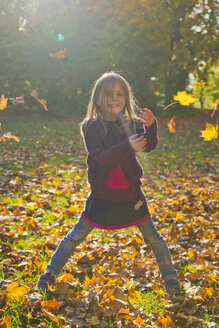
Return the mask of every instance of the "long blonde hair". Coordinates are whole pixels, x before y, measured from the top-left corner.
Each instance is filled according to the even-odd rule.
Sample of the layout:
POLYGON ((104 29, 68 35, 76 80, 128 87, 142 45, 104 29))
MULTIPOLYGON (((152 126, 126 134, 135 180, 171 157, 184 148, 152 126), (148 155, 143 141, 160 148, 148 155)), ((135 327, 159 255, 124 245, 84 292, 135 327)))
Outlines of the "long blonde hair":
POLYGON ((92 118, 99 119, 103 122, 104 117, 102 108, 104 108, 105 102, 107 96, 113 93, 116 82, 120 84, 123 90, 125 97, 125 115, 128 119, 129 124, 130 123, 134 122, 134 118, 136 117, 135 112, 138 108, 133 93, 129 84, 124 77, 113 71, 111 71, 103 74, 94 84, 91 94, 90 100, 87 108, 87 112, 85 117, 80 124, 80 131, 83 136, 82 128, 83 124, 87 121, 92 118))

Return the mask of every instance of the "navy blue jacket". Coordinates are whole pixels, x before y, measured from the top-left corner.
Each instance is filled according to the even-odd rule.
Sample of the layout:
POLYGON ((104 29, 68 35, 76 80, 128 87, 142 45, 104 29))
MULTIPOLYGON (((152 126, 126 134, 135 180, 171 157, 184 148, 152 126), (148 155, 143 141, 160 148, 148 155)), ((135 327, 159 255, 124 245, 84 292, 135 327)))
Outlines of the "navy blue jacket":
POLYGON ((119 165, 123 171, 128 182, 137 190, 141 185, 141 178, 143 174, 143 169, 136 156, 136 153, 130 145, 129 138, 132 134, 144 135, 147 140, 147 144, 145 152, 148 153, 155 149, 159 140, 157 132, 158 132, 158 126, 156 118, 151 127, 146 127, 141 123, 140 119, 135 119, 134 124, 128 124, 127 119, 123 118, 124 119, 119 118, 116 122, 106 121, 102 121, 99 119, 91 119, 85 122, 82 127, 87 154, 87 168, 88 180, 91 188, 91 192, 94 197, 100 195, 103 190, 106 181, 112 168, 113 168, 119 165))

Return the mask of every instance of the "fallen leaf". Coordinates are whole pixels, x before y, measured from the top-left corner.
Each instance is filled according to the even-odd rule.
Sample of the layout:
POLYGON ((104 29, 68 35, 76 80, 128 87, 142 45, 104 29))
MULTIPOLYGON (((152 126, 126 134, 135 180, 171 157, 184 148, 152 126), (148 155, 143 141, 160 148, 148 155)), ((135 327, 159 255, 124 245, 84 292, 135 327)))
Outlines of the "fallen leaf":
POLYGON ((0 320, 0 328, 10 328, 10 324, 11 318, 9 315, 5 315, 7 316, 2 320, 0 320))
POLYGON ((19 301, 20 297, 21 297, 27 293, 29 289, 24 287, 25 286, 19 286, 19 282, 17 280, 16 282, 12 282, 11 284, 7 286, 7 291, 6 289, 7 294, 7 298, 11 300, 19 301))

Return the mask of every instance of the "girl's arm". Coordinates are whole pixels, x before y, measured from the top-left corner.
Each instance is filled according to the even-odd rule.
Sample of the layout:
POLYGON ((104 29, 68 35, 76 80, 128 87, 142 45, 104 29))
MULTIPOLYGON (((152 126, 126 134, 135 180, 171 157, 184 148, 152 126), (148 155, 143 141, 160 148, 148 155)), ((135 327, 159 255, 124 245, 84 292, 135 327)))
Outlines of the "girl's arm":
POLYGON ((152 112, 148 109, 144 109, 140 114, 140 120, 136 120, 135 122, 136 126, 136 132, 139 136, 143 135, 146 139, 146 148, 145 152, 148 153, 154 150, 156 147, 159 141, 158 134, 158 128, 157 119, 154 117, 152 112))
POLYGON ((103 144, 101 135, 100 130, 103 126, 97 121, 93 121, 82 127, 84 135, 84 139, 87 150, 89 155, 96 161, 101 165, 111 166, 115 165, 129 157, 134 151, 130 144, 128 137, 122 142, 113 146, 110 148, 106 149, 103 144))

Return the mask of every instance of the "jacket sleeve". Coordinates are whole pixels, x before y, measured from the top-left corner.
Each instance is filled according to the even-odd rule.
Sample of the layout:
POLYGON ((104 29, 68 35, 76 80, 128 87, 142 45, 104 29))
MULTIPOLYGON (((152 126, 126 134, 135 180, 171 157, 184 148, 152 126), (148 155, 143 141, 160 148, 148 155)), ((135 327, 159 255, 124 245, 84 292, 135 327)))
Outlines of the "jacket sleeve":
POLYGON ((95 161, 101 165, 106 166, 111 166, 115 165, 124 160, 130 156, 130 154, 135 153, 130 144, 128 137, 120 143, 113 146, 109 148, 105 148, 102 139, 99 125, 97 121, 90 122, 92 123, 82 127, 84 135, 84 140, 86 148, 88 153, 95 161))
POLYGON ((155 120, 153 124, 149 127, 145 127, 141 122, 140 120, 136 120, 135 123, 136 129, 136 133, 140 135, 144 135, 147 141, 147 144, 145 152, 148 153, 154 150, 156 147, 159 141, 158 134, 158 125, 156 117, 155 120))

